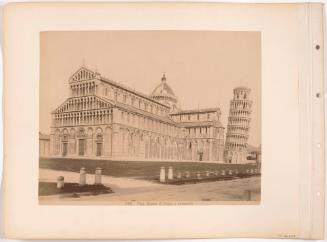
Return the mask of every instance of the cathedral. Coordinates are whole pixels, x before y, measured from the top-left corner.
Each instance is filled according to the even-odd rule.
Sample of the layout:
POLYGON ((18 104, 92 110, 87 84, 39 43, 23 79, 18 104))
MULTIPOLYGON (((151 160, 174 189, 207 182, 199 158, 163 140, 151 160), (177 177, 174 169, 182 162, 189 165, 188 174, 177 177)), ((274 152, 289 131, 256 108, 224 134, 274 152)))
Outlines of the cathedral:
MULTIPOLYGON (((177 98, 172 89, 168 84, 164 74, 160 83, 151 94, 147 95, 113 81, 83 66, 69 78, 70 97, 51 113, 50 156, 56 157, 79 158, 98 158, 116 160, 186 161, 190 161, 241 162, 230 157, 232 153, 225 149, 224 128, 220 121, 221 113, 220 108, 213 108, 186 110, 181 109, 177 98)), ((228 148, 241 147, 239 143, 234 142, 236 137, 230 123, 229 132, 233 137, 228 138, 228 148)), ((232 121, 235 122, 239 119, 232 117, 232 121)))

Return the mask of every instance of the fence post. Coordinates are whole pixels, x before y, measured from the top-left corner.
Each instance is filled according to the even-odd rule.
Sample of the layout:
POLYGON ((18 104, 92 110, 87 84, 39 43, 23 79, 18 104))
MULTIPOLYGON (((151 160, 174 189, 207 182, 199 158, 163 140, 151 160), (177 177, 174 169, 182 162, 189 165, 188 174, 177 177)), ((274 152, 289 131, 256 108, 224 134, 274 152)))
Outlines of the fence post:
POLYGON ((64 177, 63 176, 59 176, 58 178, 57 176, 57 189, 62 189, 64 186, 64 177))
POLYGON ((188 178, 190 178, 190 172, 188 171, 185 172, 185 177, 188 178))
POLYGON ((182 176, 181 172, 178 172, 177 174, 177 178, 180 179, 182 178, 182 176))
POLYGON ((99 167, 97 167, 95 171, 95 185, 97 185, 102 184, 101 179, 102 169, 99 167))
POLYGON ((165 167, 161 167, 160 172, 160 182, 163 183, 165 182, 165 177, 166 179, 165 174, 165 167))
POLYGON ((84 186, 86 183, 86 172, 84 167, 83 166, 80 170, 80 173, 79 186, 84 186))
POLYGON ((197 173, 197 179, 201 179, 201 175, 199 171, 197 173))
POLYGON ((245 200, 247 201, 251 201, 251 191, 249 190, 245 190, 244 192, 245 200))
POLYGON ((173 178, 173 168, 170 166, 168 170, 168 180, 172 180, 173 178))

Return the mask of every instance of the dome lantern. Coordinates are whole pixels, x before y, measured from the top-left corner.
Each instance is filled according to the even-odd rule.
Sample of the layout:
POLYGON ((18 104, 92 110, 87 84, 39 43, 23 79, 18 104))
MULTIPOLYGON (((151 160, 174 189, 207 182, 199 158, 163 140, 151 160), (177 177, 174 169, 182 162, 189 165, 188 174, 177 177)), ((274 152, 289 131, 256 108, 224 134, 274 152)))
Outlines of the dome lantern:
POLYGON ((164 72, 163 75, 161 79, 162 82, 166 82, 166 77, 164 72))

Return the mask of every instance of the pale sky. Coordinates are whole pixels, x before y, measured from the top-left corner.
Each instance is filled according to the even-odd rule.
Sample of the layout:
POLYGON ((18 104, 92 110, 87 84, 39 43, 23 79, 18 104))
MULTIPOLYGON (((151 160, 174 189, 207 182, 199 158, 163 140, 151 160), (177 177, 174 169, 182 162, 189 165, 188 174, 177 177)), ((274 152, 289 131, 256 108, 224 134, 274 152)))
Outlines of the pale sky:
POLYGON ((193 31, 96 31, 91 32, 85 31, 81 32, 42 32, 40 36, 41 52, 40 77, 40 132, 50 134, 50 112, 64 102, 69 96, 68 78, 84 64, 91 70, 97 69, 101 75, 135 89, 145 94, 150 95, 153 89, 160 83, 162 74, 166 73, 167 83, 171 86, 179 100, 182 109, 193 109, 219 106, 222 112, 221 120, 227 132, 227 121, 229 109, 229 103, 233 96, 233 88, 242 85, 251 88, 250 100, 253 100, 250 134, 248 143, 257 146, 261 144, 261 39, 260 32, 193 31))

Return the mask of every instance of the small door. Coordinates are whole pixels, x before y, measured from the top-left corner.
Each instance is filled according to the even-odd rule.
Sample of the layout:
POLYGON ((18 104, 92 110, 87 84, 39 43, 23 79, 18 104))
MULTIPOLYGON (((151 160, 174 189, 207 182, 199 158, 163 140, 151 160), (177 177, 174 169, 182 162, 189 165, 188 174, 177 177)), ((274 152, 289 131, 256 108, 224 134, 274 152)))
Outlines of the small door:
POLYGON ((84 156, 85 152, 85 140, 84 139, 80 139, 79 142, 79 156, 84 156))
POLYGON ((102 143, 97 143, 96 146, 97 144, 96 152, 96 156, 101 156, 102 154, 102 143))
POLYGON ((62 156, 66 156, 67 155, 68 147, 68 143, 63 143, 63 145, 62 156))

